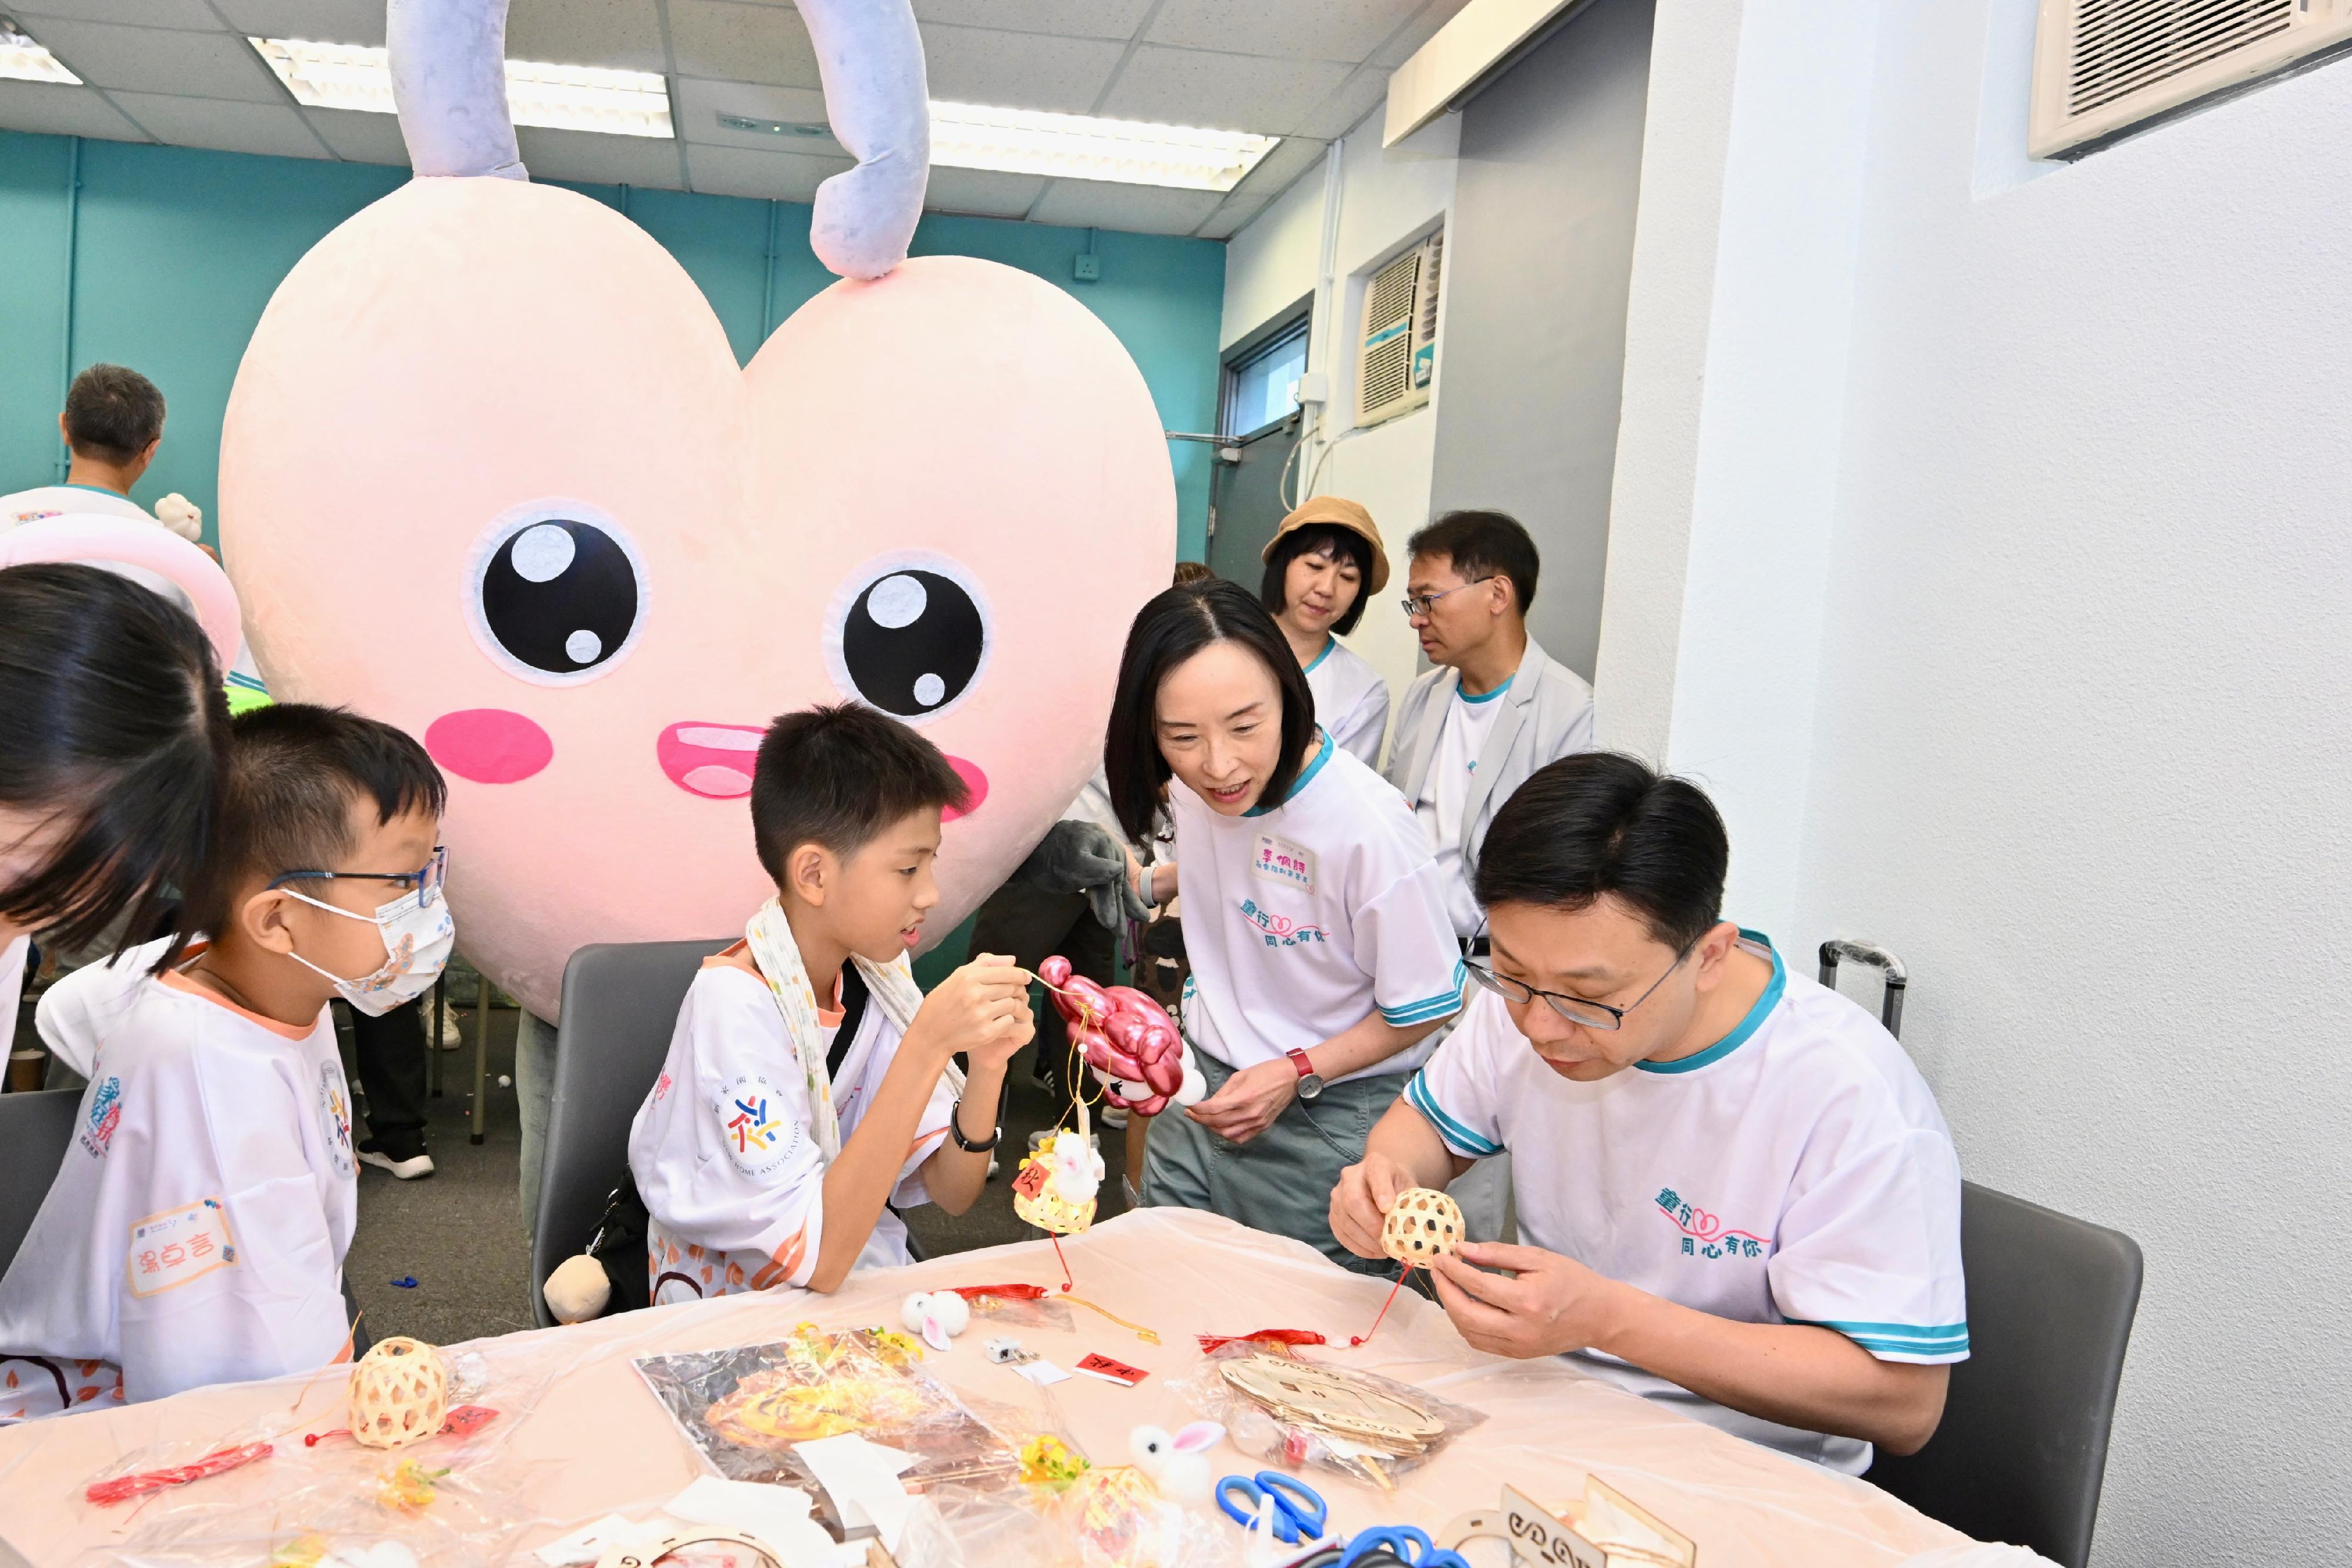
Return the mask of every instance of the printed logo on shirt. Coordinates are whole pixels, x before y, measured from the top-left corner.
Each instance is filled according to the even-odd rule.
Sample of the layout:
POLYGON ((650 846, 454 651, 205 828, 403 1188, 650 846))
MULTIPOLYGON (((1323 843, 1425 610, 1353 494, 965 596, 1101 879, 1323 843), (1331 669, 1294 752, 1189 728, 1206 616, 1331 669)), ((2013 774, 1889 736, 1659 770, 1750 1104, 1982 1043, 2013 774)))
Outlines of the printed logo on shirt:
POLYGON ((103 1156, 119 1124, 122 1107, 121 1087, 118 1077, 110 1075, 98 1084, 92 1094, 85 1126, 79 1137, 79 1145, 94 1159, 103 1156))
POLYGON ((331 1164, 339 1176, 351 1176, 353 1173, 351 1117, 344 1083, 336 1064, 322 1064, 320 1071, 319 1106, 322 1135, 331 1164))
POLYGON ((208 1197, 136 1221, 131 1227, 126 1265, 131 1293, 142 1299, 180 1286, 238 1261, 221 1199, 208 1197))
POLYGON ((1328 936, 1320 926, 1295 921, 1263 908, 1253 900, 1244 900, 1240 906, 1240 913, 1248 920, 1268 947, 1288 947, 1328 942, 1328 936))
POLYGON ((742 1173, 757 1177, 768 1176, 780 1169, 796 1150, 801 1134, 798 1124, 782 1115, 781 1098, 774 1085, 761 1074, 745 1074, 737 1076, 714 1100, 713 1108, 730 1157, 742 1173))
POLYGON ((1771 1246, 1769 1239, 1726 1227, 1720 1218, 1687 1203, 1673 1187, 1664 1187, 1654 1201, 1665 1217, 1682 1231, 1680 1249, 1684 1256, 1729 1260, 1752 1260, 1763 1257, 1771 1246))
POLYGON ((1313 893, 1315 857, 1311 852, 1269 834, 1256 836, 1253 862, 1253 873, 1308 893, 1313 893))
POLYGON ((666 1098, 673 1086, 673 1077, 665 1070, 659 1076, 654 1091, 654 1101, 657 1103, 666 1098))

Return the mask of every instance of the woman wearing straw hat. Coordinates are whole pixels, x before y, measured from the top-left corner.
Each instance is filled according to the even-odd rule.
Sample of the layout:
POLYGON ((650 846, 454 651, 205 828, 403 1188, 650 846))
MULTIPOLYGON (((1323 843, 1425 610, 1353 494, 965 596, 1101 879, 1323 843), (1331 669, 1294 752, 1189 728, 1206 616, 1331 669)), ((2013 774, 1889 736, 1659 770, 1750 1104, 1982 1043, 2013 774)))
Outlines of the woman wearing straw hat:
POLYGON ((1302 667, 1314 697, 1317 720, 1336 745, 1377 769, 1391 704, 1387 684, 1370 664, 1338 640, 1354 631, 1371 595, 1384 588, 1390 574, 1381 538, 1368 510, 1357 503, 1334 497, 1314 497, 1288 515, 1261 554, 1265 565, 1259 595, 1302 667))

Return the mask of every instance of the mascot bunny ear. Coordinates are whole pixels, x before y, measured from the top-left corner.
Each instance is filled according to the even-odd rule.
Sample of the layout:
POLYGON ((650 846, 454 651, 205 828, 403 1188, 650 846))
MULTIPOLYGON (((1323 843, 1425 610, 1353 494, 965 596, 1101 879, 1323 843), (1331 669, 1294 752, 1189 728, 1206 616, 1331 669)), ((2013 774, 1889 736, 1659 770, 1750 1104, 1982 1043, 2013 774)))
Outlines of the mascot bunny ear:
MULTIPOLYGON (((817 56, 830 123, 857 166, 826 180, 815 193, 811 246, 828 269, 849 279, 877 279, 904 261, 923 205, 929 160, 929 99, 922 47, 909 0, 803 0, 798 8, 817 56)), ((389 0, 385 27, 395 105, 413 168, 418 176, 527 179, 509 109, 503 64, 507 0, 389 0)))

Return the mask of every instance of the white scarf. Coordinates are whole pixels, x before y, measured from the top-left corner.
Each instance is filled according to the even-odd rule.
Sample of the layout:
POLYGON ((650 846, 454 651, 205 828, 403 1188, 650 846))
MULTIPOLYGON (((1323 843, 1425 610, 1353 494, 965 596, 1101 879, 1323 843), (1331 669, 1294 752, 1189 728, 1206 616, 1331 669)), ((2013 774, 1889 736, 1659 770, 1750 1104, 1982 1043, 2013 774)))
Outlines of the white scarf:
MULTIPOLYGON (((788 1040, 805 1080, 811 1108, 811 1130, 827 1166, 840 1155, 841 1134, 830 1081, 814 992, 780 901, 772 897, 750 919, 745 931, 750 952, 785 1022, 788 1040)), ((886 966, 852 955, 874 998, 903 1036, 924 998, 911 974, 909 959, 903 954, 886 966)), ((952 1086, 961 1093, 962 1080, 951 1063, 947 1070, 952 1086)))

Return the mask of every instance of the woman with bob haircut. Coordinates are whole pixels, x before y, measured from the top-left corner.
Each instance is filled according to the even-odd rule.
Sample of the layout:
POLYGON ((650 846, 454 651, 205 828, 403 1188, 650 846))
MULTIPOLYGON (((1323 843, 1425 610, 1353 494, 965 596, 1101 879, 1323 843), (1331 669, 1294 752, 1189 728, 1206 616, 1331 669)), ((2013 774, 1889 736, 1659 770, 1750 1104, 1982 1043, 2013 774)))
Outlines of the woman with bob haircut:
POLYGON ((1390 573, 1384 546, 1368 510, 1351 500, 1316 496, 1286 516, 1261 554, 1265 564, 1259 601, 1272 616, 1307 679, 1318 721, 1338 747, 1377 768, 1390 710, 1389 686, 1369 663, 1337 639, 1353 632, 1371 595, 1384 588, 1390 573))
MULTIPOLYGON (((228 714, 215 652, 194 620, 155 592, 96 566, 41 563, 0 569, 0 1017, 13 1029, 30 936, 38 931, 68 949, 88 947, 119 933, 118 950, 161 936, 179 889, 193 885, 210 845, 226 762, 228 714)), ((164 948, 158 970, 176 957, 183 940, 164 948)))
POLYGON ((1367 1133, 1427 1053, 1419 1043, 1460 1007, 1465 973, 1425 835, 1398 792, 1317 726, 1307 680, 1280 629, 1246 590, 1218 579, 1162 591, 1139 611, 1124 649, 1104 757, 1111 802, 1129 837, 1145 836, 1164 796, 1175 832, 1175 862, 1146 872, 1141 893, 1154 904, 1182 893, 1182 930, 1193 977, 1180 1011, 1211 1093, 1180 1116, 1162 1115, 1149 1143, 1140 1201, 1204 1209, 1309 1243, 1346 1267, 1381 1271, 1339 1245, 1329 1229, 1328 1195, 1342 1169, 1360 1161, 1367 1133))

